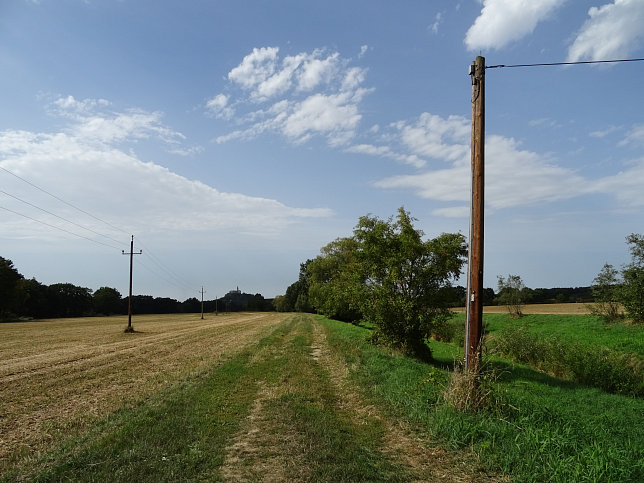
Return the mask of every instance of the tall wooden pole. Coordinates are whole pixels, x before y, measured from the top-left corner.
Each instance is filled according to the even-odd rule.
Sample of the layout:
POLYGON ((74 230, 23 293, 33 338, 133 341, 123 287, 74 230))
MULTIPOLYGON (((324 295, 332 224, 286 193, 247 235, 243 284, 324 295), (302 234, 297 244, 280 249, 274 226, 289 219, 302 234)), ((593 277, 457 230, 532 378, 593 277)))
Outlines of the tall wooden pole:
MULTIPOLYGON (((125 330, 126 333, 134 332, 131 321, 132 315, 132 289, 133 267, 133 257, 134 253, 133 248, 133 236, 132 234, 130 252, 128 253, 121 251, 125 256, 126 254, 130 256, 129 284, 128 310, 128 326, 125 330)), ((136 253, 141 255, 142 251, 136 253)))
POLYGON ((201 294, 201 318, 203 321, 204 317, 204 290, 202 285, 201 294))
POLYGON ((472 121, 471 166, 472 177, 471 188, 471 219, 469 247, 468 280, 467 311, 465 359, 466 367, 471 371, 478 371, 480 367, 481 355, 483 296, 484 211, 484 144, 485 132, 484 128, 485 120, 485 58, 479 55, 469 69, 472 80, 472 121))

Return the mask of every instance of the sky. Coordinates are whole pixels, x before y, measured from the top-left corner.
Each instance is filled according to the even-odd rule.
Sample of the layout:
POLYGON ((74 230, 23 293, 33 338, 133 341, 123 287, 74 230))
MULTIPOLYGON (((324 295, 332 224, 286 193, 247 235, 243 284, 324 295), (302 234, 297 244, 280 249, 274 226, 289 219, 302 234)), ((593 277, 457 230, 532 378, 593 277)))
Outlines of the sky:
POLYGON ((304 0, 1 0, 0 7, 0 253, 25 276, 46 284, 71 283, 95 290, 106 285, 128 294, 130 240, 134 235, 133 293, 182 300, 203 295, 208 301, 235 289, 269 298, 283 293, 298 277, 300 263, 319 254, 321 248, 338 237, 350 236, 360 216, 370 214, 386 220, 404 206, 428 238, 447 232, 469 233, 472 87, 468 69, 478 54, 486 61, 485 220, 484 286, 496 288, 498 275, 517 274, 530 288, 588 286, 606 262, 618 267, 628 261, 627 234, 644 232, 644 96, 641 88, 644 62, 490 68, 505 65, 644 58, 644 0, 351 0, 316 2, 304 0))

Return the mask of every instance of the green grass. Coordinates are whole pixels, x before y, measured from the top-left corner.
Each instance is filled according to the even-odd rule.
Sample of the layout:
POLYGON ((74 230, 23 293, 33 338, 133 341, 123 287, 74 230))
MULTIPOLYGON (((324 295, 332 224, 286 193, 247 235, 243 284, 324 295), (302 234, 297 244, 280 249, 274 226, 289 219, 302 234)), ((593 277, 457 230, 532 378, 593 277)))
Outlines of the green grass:
POLYGON ((644 400, 611 394, 543 374, 527 366, 516 365, 496 359, 489 364, 497 372, 499 379, 494 385, 495 405, 476 414, 457 411, 443 401, 442 394, 448 383, 449 373, 444 369, 460 351, 458 347, 445 343, 430 343, 439 365, 428 365, 372 347, 365 341, 366 331, 361 328, 322 319, 330 331, 329 340, 353 368, 353 377, 373 402, 386 408, 391 414, 416 426, 419 432, 435 437, 452 449, 473 451, 480 456, 480 464, 489 470, 508 474, 518 481, 644 481, 644 431, 642 423, 644 400))
MULTIPOLYGON (((488 333, 494 334, 507 328, 519 325, 526 328, 533 334, 545 337, 555 337, 581 345, 593 347, 601 346, 619 352, 636 354, 644 359, 644 326, 639 325, 627 325, 623 323, 605 324, 599 317, 588 315, 526 315, 519 319, 512 319, 506 314, 484 314, 484 321, 488 333)), ((464 314, 457 314, 456 317, 464 320, 464 314)))

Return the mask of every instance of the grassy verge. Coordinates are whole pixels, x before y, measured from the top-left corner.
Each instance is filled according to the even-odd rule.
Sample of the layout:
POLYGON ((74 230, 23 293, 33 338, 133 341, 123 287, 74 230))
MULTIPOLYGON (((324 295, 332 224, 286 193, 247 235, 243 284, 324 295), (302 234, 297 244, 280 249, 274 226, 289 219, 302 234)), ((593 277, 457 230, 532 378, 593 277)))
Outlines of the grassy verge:
POLYGON ((641 416, 644 412, 644 400, 611 394, 548 376, 528 367, 497 361, 493 363, 500 375, 495 385, 496 405, 476 414, 458 412, 444 402, 442 394, 449 381, 449 366, 460 349, 450 344, 431 343, 439 365, 431 366, 383 351, 365 342, 366 329, 323 319, 329 331, 328 342, 346 358, 355 381, 373 402, 385 408, 390 414, 414 424, 420 432, 437 438, 450 448, 476 452, 482 466, 491 471, 500 471, 520 481, 642 481, 644 477, 644 431, 641 424, 641 416))

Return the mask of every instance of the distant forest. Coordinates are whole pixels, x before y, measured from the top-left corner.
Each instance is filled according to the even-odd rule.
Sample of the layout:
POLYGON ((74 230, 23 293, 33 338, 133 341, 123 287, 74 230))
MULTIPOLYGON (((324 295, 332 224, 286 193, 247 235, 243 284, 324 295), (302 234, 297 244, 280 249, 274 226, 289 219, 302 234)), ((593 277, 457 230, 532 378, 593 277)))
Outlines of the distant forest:
MULTIPOLYGON (((0 321, 67 317, 123 315, 128 314, 128 296, 123 297, 115 288, 101 287, 95 291, 69 283, 43 284, 34 279, 26 279, 13 265, 11 260, 0 257, 0 321)), ((235 289, 220 299, 203 301, 203 312, 274 311, 273 300, 264 298, 261 294, 248 294, 235 289)), ((200 300, 193 296, 181 302, 171 298, 135 294, 132 298, 132 310, 134 314, 191 313, 200 313, 202 309, 200 300)))
MULTIPOLYGON (((95 291, 69 283, 43 284, 34 279, 26 279, 13 265, 11 260, 0 257, 0 321, 14 320, 127 314, 128 296, 123 297, 115 288, 101 287, 95 291)), ((303 309, 297 305, 301 285, 298 281, 286 289, 285 296, 279 296, 274 299, 266 299, 260 294, 247 294, 235 289, 217 300, 203 300, 203 312, 272 311, 297 311, 303 309)), ((191 313, 201 313, 201 301, 194 296, 181 302, 171 298, 135 294, 132 298, 132 309, 134 314, 191 313)), ((542 304, 549 303, 586 303, 593 302, 591 287, 574 287, 572 288, 549 288, 525 289, 526 303, 542 304)), ((452 307, 464 306, 466 289, 460 285, 447 289, 452 292, 450 298, 452 307)), ((484 291, 484 305, 497 305, 497 295, 493 289, 487 287, 484 291)))

